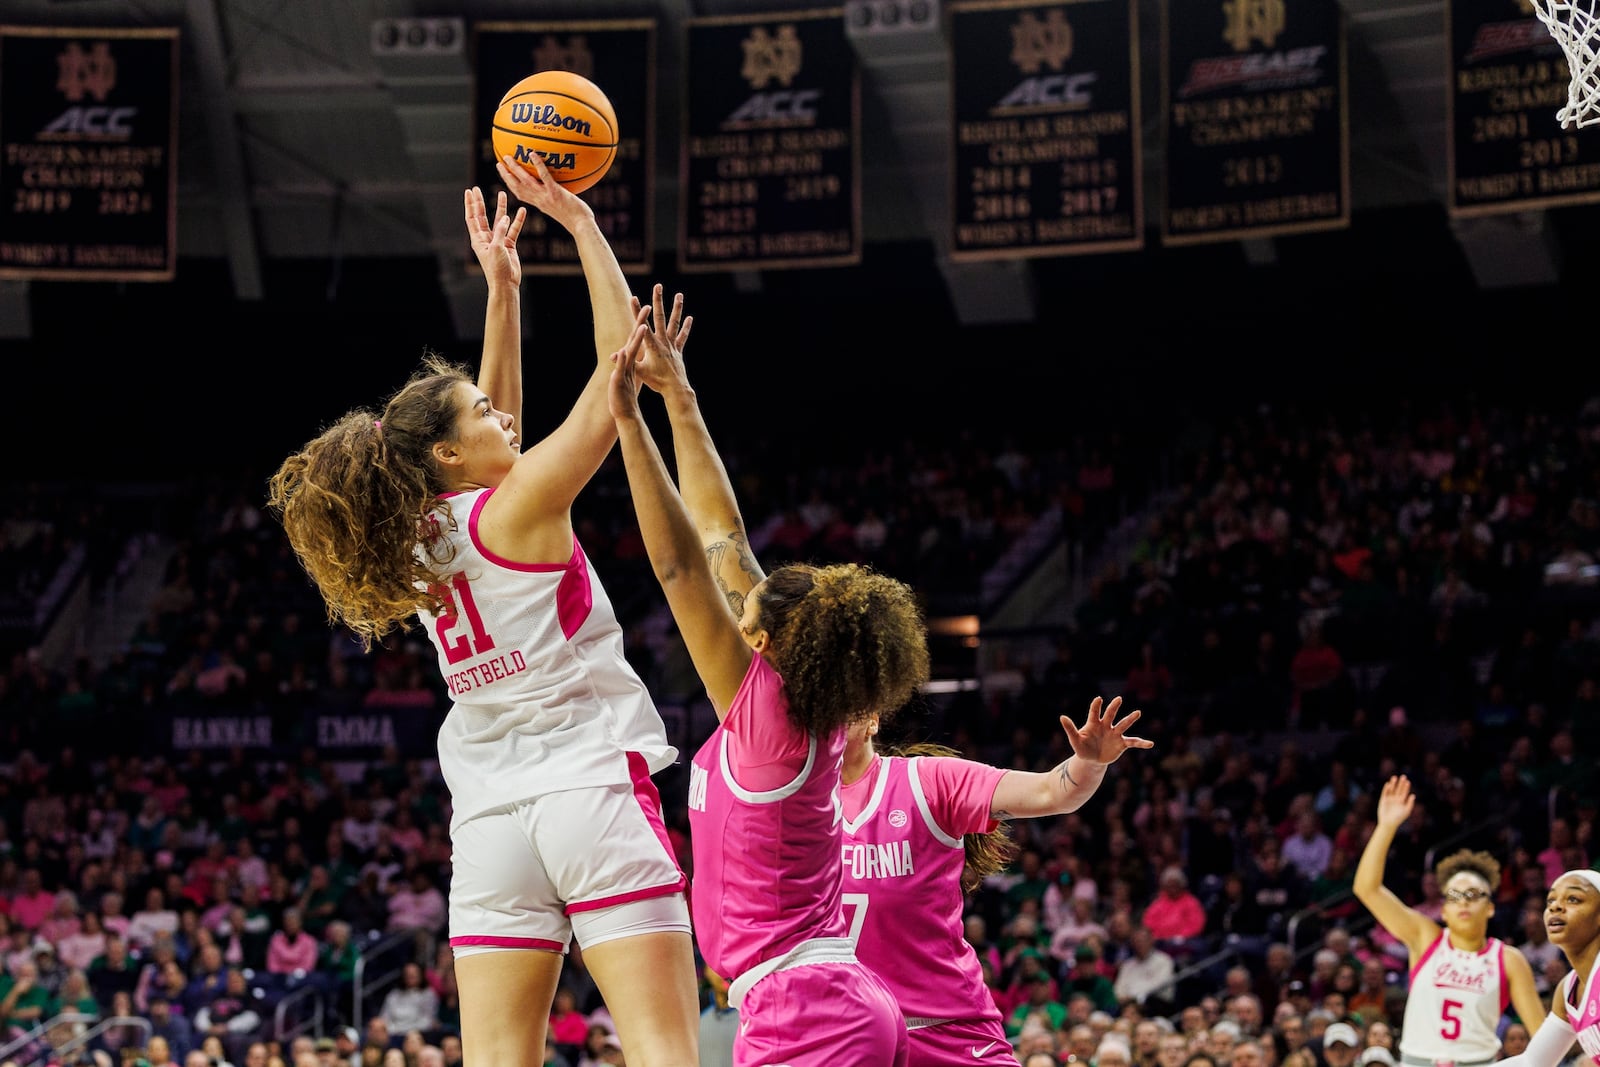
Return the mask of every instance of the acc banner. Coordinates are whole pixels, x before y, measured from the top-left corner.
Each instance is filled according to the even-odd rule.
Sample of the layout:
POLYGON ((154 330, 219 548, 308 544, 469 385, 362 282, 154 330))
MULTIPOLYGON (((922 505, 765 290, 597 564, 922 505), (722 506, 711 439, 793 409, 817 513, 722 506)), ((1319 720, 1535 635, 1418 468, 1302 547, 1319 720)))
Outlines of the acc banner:
POLYGON ((954 163, 952 259, 966 260, 1130 250, 1143 246, 1143 208, 1136 8, 1130 0, 1070 0, 1064 3, 967 2, 951 7, 952 102, 954 163))
POLYGON ((1348 108, 1345 28, 1338 0, 1165 0, 1162 31, 1165 168, 1162 238, 1167 245, 1343 228, 1350 221, 1348 108))
POLYGON ((861 259, 859 72, 840 9, 688 20, 684 125, 680 162, 678 264, 683 271, 854 265, 861 259))
POLYGON ((174 29, 99 29, 0 26, 0 278, 169 281, 176 273, 178 31, 174 29))
MULTIPOLYGON (((491 133, 493 116, 503 95, 521 80, 542 69, 569 70, 596 83, 613 105, 619 129, 618 154, 603 179, 582 193, 624 270, 642 272, 653 269, 655 140, 656 23, 654 19, 599 21, 489 22, 474 25, 474 182, 487 192, 504 188, 495 169, 491 133)), ((565 274, 581 270, 576 246, 564 228, 536 210, 530 210, 519 244, 525 271, 536 274, 565 274)))
POLYGON ((1450 80, 1447 124, 1449 173, 1447 205, 1450 215, 1460 218, 1600 200, 1600 144, 1590 137, 1563 130, 1554 115, 1567 101, 1569 70, 1559 46, 1525 0, 1452 0, 1446 6, 1450 80))

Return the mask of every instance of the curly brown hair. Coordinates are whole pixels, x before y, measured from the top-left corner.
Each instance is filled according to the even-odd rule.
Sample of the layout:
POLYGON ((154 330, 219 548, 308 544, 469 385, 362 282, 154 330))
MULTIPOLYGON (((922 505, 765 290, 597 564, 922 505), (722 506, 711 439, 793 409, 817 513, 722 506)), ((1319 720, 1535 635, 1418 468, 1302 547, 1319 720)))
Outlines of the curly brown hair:
POLYGON ((1497 859, 1488 852, 1461 849, 1438 862, 1435 868, 1435 878, 1441 890, 1453 876, 1464 871, 1475 874, 1485 880, 1492 894, 1500 889, 1502 868, 1497 859))
MULTIPOLYGON (((1007 869, 1021 850, 1012 836, 1010 821, 1000 820, 993 830, 982 833, 970 833, 963 835, 965 860, 961 876, 961 887, 964 895, 973 894, 987 877, 1007 869)), ((942 757, 963 757, 958 750, 930 742, 914 742, 900 745, 875 746, 882 754, 909 758, 921 756, 942 757)))
MULTIPOLYGON (((430 352, 410 379, 387 400, 381 413, 363 407, 351 410, 285 460, 269 480, 268 507, 279 517, 294 553, 324 598, 329 622, 349 627, 368 647, 394 630, 410 627, 418 610, 441 611, 445 603, 437 591, 438 566, 450 563, 450 554, 418 554, 420 532, 430 514, 453 529, 452 514, 440 495, 448 488, 433 458, 432 444, 455 439, 460 408, 456 394, 458 384, 475 382, 469 369, 430 352)), ((448 544, 437 538, 428 538, 430 545, 448 544)))
POLYGON ((759 588, 758 625, 771 635, 773 661, 782 679, 791 719, 798 728, 825 736, 850 723, 874 714, 886 719, 907 703, 929 677, 929 654, 922 610, 910 586, 857 564, 828 565, 792 564, 777 568, 759 588))

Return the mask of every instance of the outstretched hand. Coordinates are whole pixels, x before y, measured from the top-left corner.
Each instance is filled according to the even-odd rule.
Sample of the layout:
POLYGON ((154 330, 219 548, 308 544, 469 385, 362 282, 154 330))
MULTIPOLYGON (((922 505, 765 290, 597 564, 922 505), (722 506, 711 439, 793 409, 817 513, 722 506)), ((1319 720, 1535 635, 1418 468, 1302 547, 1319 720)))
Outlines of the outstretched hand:
POLYGON ((1375 814, 1379 825, 1397 829, 1411 816, 1416 799, 1411 790, 1409 779, 1403 775, 1397 775, 1390 778, 1385 784, 1380 794, 1375 814))
POLYGON ((686 388, 688 384, 683 358, 683 350, 693 324, 693 316, 683 315, 684 298, 682 292, 675 294, 669 314, 664 307, 664 287, 659 282, 653 287, 651 308, 643 308, 636 296, 630 299, 635 316, 646 313, 651 332, 642 345, 638 359, 637 379, 655 392, 663 394, 675 388, 686 388))
POLYGON ((642 309, 636 313, 634 329, 624 347, 610 356, 612 367, 608 390, 608 409, 613 419, 619 422, 642 419, 638 398, 639 388, 639 352, 652 331, 646 323, 649 309, 642 309))
POLYGON ((519 208, 513 217, 508 215, 506 193, 498 194, 494 222, 490 224, 483 195, 479 187, 465 189, 464 198, 466 223, 473 250, 490 285, 500 282, 515 287, 520 285, 522 270, 517 244, 526 216, 526 208, 519 208))
POLYGON ((1085 724, 1081 729, 1073 724, 1069 716, 1061 715, 1060 720, 1074 754, 1085 762, 1102 765, 1111 764, 1130 748, 1149 749, 1155 745, 1151 740, 1128 736, 1126 731, 1142 716, 1138 709, 1118 721, 1117 715, 1123 699, 1118 695, 1105 705, 1099 696, 1092 701, 1085 724))

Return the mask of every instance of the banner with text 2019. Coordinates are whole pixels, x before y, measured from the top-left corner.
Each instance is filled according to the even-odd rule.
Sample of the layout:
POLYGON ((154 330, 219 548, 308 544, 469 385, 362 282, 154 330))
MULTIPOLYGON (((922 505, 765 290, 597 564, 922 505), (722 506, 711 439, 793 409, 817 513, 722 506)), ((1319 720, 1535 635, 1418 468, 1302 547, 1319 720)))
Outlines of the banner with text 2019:
POLYGON ((0 278, 137 281, 170 281, 176 274, 178 30, 171 28, 83 28, 0 26, 0 278))
POLYGON ((684 130, 680 151, 678 263, 682 271, 697 271, 855 265, 862 251, 859 72, 841 9, 690 19, 686 38, 684 130))

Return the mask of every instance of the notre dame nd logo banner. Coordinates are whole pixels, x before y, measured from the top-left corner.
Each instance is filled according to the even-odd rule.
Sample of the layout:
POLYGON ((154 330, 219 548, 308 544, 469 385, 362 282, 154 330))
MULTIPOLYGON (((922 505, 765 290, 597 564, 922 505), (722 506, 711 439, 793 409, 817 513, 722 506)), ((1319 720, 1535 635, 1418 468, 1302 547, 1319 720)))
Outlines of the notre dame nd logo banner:
POLYGON ((0 26, 0 267, 0 278, 166 281, 174 277, 176 262, 176 147, 178 70, 177 29, 101 29, 0 26))
POLYGON ((680 269, 687 271, 847 265, 859 262, 861 245, 858 63, 836 10, 769 16, 719 16, 689 20, 678 254, 680 269))

